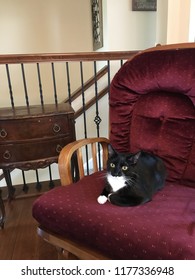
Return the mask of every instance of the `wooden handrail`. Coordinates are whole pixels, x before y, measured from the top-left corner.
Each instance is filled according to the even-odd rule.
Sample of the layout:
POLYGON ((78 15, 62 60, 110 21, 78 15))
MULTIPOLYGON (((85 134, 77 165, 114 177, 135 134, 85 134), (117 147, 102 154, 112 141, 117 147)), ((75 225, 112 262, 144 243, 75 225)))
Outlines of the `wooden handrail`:
POLYGON ((0 64, 11 64, 30 63, 48 62, 67 61, 97 61, 114 60, 118 60, 129 59, 133 56, 139 52, 140 51, 111 51, 109 52, 88 52, 66 53, 56 53, 28 54, 12 54, 0 55, 0 64))
POLYGON ((106 66, 101 69, 101 70, 97 72, 96 79, 95 76, 91 77, 88 81, 84 83, 84 85, 80 87, 75 91, 72 93, 70 98, 68 97, 62 102, 68 103, 70 100, 71 98, 71 102, 73 101, 81 95, 83 91, 85 91, 89 88, 94 84, 96 80, 98 80, 105 75, 108 71, 108 66, 106 66))
MULTIPOLYGON (((0 64, 9 64, 32 63, 47 62, 68 61, 95 61, 118 60, 122 60, 129 59, 140 52, 140 50, 135 50, 131 51, 116 51, 94 52, 87 52, 65 53, 45 53, 23 54, 8 54, 0 55, 0 64)), ((157 45, 156 47, 150 48, 143 52, 148 52, 156 50, 156 51, 160 50, 169 49, 177 49, 194 48, 195 42, 187 42, 189 43, 170 44, 161 46, 157 45)))

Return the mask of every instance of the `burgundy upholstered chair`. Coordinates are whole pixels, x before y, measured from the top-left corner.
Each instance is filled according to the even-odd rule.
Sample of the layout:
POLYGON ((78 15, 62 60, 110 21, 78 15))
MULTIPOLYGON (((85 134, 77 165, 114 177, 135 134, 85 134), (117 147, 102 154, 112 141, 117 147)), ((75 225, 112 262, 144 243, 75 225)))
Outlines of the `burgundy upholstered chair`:
MULTIPOLYGON (((59 167, 62 185, 44 194, 36 200, 33 206, 33 216, 39 222, 38 232, 43 238, 58 247, 62 248, 62 252, 68 252, 82 259, 195 259, 195 105, 195 43, 161 46, 141 52, 123 65, 112 81, 110 91, 110 141, 114 148, 121 152, 135 152, 139 150, 144 150, 155 154, 163 159, 167 168, 168 175, 165 187, 155 195, 152 201, 140 206, 132 207, 124 207, 115 206, 108 202, 103 205, 97 204, 97 198, 103 189, 105 181, 105 171, 98 171, 85 177, 81 165, 81 152, 77 152, 81 179, 75 183, 71 183, 70 172, 70 155, 82 145, 92 143, 92 154, 96 156, 96 149, 95 142, 100 141, 103 146, 104 157, 103 162, 105 167, 108 139, 88 139, 71 144, 63 149, 59 158, 59 167)), ((95 171, 97 170, 96 162, 94 161, 95 171)))

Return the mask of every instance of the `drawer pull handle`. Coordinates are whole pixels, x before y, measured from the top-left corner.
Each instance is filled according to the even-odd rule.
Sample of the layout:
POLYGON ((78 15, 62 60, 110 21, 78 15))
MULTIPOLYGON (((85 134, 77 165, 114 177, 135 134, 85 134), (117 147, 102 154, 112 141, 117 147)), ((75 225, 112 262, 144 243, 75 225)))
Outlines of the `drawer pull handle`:
POLYGON ((56 147, 56 152, 59 153, 61 152, 62 148, 62 146, 58 144, 56 147))
POLYGON ((1 129, 0 133, 0 137, 3 138, 5 138, 7 135, 7 133, 5 129, 1 129))
POLYGON ((7 150, 6 150, 3 155, 3 158, 7 160, 9 160, 11 157, 11 155, 9 151, 7 150))
POLYGON ((54 132, 57 133, 61 130, 61 128, 58 124, 54 124, 53 129, 54 132))

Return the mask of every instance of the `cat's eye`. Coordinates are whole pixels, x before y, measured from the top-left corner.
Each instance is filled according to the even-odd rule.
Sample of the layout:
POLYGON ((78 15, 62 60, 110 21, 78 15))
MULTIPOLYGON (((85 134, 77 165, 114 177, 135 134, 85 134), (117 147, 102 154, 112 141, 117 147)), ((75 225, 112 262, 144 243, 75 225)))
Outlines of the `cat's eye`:
POLYGON ((115 164, 114 163, 110 163, 110 167, 113 168, 115 167, 115 164))
POLYGON ((128 166, 122 166, 122 170, 125 171, 128 169, 128 166))

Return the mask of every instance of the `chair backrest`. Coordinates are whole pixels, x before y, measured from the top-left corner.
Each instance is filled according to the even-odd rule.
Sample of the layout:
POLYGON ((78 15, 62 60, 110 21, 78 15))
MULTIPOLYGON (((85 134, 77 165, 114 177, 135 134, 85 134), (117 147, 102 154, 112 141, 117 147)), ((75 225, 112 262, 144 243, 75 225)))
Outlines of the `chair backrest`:
POLYGON ((130 60, 126 62, 115 76, 111 84, 110 97, 110 140, 115 149, 122 152, 135 152, 138 150, 144 150, 155 154, 161 157, 164 161, 168 170, 168 180, 172 181, 176 181, 180 184, 195 187, 195 43, 184 44, 156 47, 140 53, 130 60))

